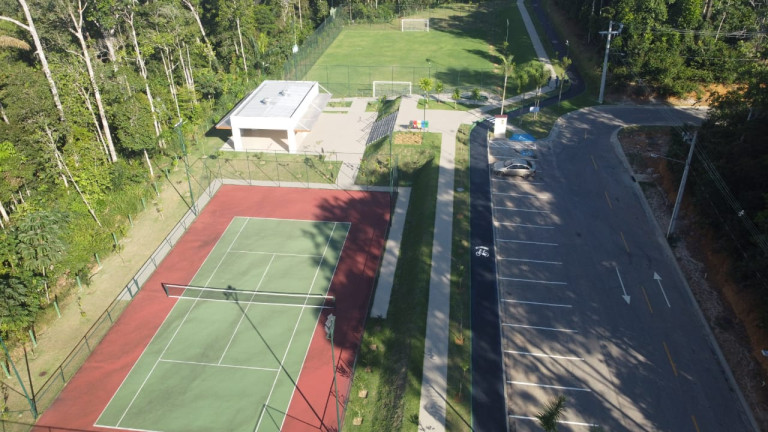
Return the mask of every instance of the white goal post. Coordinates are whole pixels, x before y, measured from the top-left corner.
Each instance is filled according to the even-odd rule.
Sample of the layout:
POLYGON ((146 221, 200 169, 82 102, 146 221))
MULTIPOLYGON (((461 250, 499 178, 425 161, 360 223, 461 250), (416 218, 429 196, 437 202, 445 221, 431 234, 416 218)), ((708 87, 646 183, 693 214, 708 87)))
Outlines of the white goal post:
POLYGON ((373 81, 373 97, 377 98, 384 96, 393 96, 412 95, 412 83, 404 81, 373 81))
POLYGON ((401 19, 401 32, 410 31, 425 31, 429 32, 429 18, 423 18, 419 19, 401 19))

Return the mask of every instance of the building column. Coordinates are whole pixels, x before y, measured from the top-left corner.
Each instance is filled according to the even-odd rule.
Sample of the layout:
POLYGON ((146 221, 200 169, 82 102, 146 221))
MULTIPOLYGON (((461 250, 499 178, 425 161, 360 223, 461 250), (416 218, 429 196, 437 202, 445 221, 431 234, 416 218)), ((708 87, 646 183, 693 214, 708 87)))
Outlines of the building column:
POLYGON ((287 138, 289 150, 289 153, 293 154, 297 152, 297 147, 296 136, 295 131, 291 128, 286 131, 287 133, 287 138))
POLYGON ((235 151, 243 151, 243 147, 241 133, 240 128, 232 126, 232 138, 233 146, 235 151))

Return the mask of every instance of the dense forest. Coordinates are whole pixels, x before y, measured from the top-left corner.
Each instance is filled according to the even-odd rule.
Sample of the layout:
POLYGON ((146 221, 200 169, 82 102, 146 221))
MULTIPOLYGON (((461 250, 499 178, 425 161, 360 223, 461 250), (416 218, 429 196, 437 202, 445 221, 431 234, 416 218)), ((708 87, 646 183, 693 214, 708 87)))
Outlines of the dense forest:
MULTIPOLYGON (((258 1, 182 0, 12 0, 0 2, 0 335, 10 339, 30 329, 40 311, 50 305, 57 294, 66 293, 78 276, 85 284, 99 253, 105 254, 117 247, 117 239, 129 226, 125 216, 140 209, 141 198, 151 195, 160 178, 158 168, 171 163, 181 153, 175 126, 190 134, 203 132, 236 101, 266 77, 281 77, 282 65, 296 43, 300 44, 328 16, 331 6, 327 0, 258 1)), ((372 4, 354 4, 355 10, 375 9, 372 4)), ((391 15, 395 6, 379 8, 391 15)))

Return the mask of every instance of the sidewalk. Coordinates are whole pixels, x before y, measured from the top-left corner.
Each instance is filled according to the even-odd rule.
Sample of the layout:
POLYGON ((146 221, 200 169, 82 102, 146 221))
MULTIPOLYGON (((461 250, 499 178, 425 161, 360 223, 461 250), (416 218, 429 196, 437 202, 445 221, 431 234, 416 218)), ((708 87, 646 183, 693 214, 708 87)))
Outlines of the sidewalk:
MULTIPOLYGON (((460 124, 478 120, 496 107, 487 106, 482 109, 459 113, 442 111, 427 112, 426 117, 430 124, 430 131, 442 133, 442 138, 432 256, 428 310, 419 419, 419 431, 445 432, 447 388, 447 361, 449 340, 450 285, 452 237, 455 148, 456 130, 460 124)), ((555 74, 522 0, 518 0, 517 4, 537 55, 550 72, 551 76, 555 74)), ((408 121, 421 118, 425 114, 416 107, 417 98, 402 98, 397 126, 407 125, 408 121)), ((504 101, 505 104, 522 99, 521 95, 504 101)), ((548 87, 542 91, 552 90, 548 87)))

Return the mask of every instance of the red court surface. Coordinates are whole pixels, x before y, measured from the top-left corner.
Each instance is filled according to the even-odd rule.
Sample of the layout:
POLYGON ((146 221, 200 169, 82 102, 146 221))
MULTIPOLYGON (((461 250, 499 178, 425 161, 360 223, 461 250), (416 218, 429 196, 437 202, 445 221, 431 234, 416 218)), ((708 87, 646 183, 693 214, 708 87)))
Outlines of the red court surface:
MULTIPOLYGON (((188 284, 234 216, 286 219, 350 222, 351 226, 328 294, 336 296, 336 329, 334 338, 339 396, 342 408, 347 400, 355 357, 361 341, 365 320, 384 245, 389 218, 389 193, 224 185, 217 193, 144 286, 87 361, 54 402, 39 419, 37 431, 50 430, 114 431, 110 428, 100 428, 93 425, 174 305, 176 300, 165 296, 160 282, 188 284)), ((316 327, 282 431, 337 431, 331 347, 322 325, 325 320, 321 319, 316 327)))

